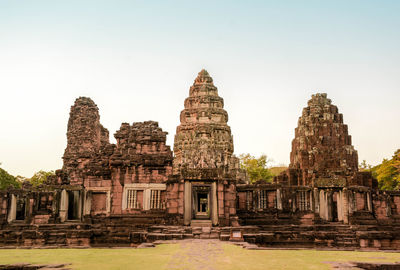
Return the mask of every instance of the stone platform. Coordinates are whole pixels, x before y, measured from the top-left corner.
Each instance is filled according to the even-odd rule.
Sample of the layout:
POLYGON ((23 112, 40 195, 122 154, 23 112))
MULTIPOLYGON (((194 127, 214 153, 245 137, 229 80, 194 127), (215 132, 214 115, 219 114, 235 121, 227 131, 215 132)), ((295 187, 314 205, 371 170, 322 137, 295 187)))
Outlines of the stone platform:
POLYGON ((338 223, 314 225, 275 225, 255 226, 221 227, 168 226, 160 225, 149 226, 145 228, 130 226, 71 223, 67 224, 37 225, 15 224, 4 226, 0 231, 0 247, 5 248, 13 248, 17 247, 32 248, 78 247, 82 248, 93 247, 135 247, 142 243, 150 243, 158 241, 192 239, 218 239, 224 241, 229 241, 233 231, 242 233, 243 241, 263 247, 274 248, 333 248, 351 250, 360 249, 393 250, 400 248, 400 226, 352 225, 336 224, 338 223))

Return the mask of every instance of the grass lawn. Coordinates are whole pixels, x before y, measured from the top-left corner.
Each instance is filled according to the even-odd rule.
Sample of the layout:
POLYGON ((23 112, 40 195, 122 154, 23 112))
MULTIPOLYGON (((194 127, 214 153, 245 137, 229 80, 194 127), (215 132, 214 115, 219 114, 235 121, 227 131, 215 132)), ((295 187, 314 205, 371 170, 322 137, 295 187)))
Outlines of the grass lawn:
POLYGON ((0 250, 0 264, 23 263, 72 263, 71 269, 192 269, 299 269, 331 269, 331 265, 324 263, 329 261, 344 262, 348 261, 393 262, 400 261, 400 253, 372 252, 330 251, 302 250, 247 250, 240 247, 225 243, 210 246, 206 241, 199 247, 195 245, 169 244, 160 245, 155 248, 139 249, 130 249, 126 248, 118 249, 6 249, 0 250))

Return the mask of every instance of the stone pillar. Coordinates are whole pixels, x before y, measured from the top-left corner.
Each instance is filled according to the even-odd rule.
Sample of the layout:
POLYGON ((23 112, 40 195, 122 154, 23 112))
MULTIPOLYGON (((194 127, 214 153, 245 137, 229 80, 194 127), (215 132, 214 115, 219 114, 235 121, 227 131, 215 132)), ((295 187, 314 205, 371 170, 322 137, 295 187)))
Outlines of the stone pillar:
MULTIPOLYGON (((83 190, 81 191, 76 192, 78 193, 77 204, 77 218, 80 220, 82 218, 83 208, 84 201, 85 197, 84 199, 84 194, 83 190)), ((76 196, 75 194, 74 196, 76 196)))
POLYGON ((320 196, 319 195, 318 188, 314 188, 313 191, 315 203, 314 202, 314 207, 313 211, 316 213, 319 213, 320 210, 319 199, 320 196))
POLYGON ((59 214, 60 220, 61 222, 65 222, 67 218, 68 208, 68 195, 66 190, 64 188, 61 192, 60 203, 59 214))
POLYGON ((151 189, 147 188, 145 190, 144 188, 143 195, 143 210, 150 210, 150 205, 151 193, 151 189))
POLYGON ((190 182, 189 181, 185 181, 184 186, 184 225, 188 226, 189 225, 190 225, 192 217, 192 201, 191 203, 192 197, 192 187, 190 182))
POLYGON ((9 207, 8 219, 7 220, 9 223, 15 220, 16 218, 16 196, 13 194, 11 194, 11 199, 9 207))
POLYGON ((212 205, 211 218, 213 226, 214 225, 218 225, 218 207, 217 190, 217 183, 215 182, 213 182, 211 187, 212 205))
POLYGON ((58 202, 56 198, 57 198, 57 191, 53 191, 53 196, 52 207, 52 211, 53 215, 57 216, 55 215, 57 215, 58 206, 58 202))
POLYGON ((332 191, 328 191, 327 193, 326 191, 326 210, 327 208, 326 215, 326 220, 328 221, 332 221, 332 191))
POLYGON ((349 222, 349 210, 348 195, 347 188, 343 188, 342 198, 343 212, 343 220, 344 224, 348 224, 349 222))
POLYGON ((86 191, 85 189, 84 194, 84 205, 83 209, 84 207, 83 213, 84 211, 84 215, 90 215, 91 210, 91 206, 92 194, 90 191, 86 191))
POLYGON ((348 203, 349 215, 352 215, 354 211, 354 195, 352 191, 351 190, 347 192, 348 196, 348 203))
POLYGON ((297 194, 293 197, 292 204, 292 212, 295 213, 298 208, 297 206, 298 202, 297 197, 298 197, 298 193, 294 193, 297 194))
POLYGON ((281 190, 279 187, 276 192, 277 208, 278 210, 282 210, 283 209, 282 205, 281 190))
POLYGON ((353 196, 352 200, 353 204, 353 212, 357 212, 358 211, 357 202, 357 192, 353 192, 353 196))
POLYGON ((325 194, 324 190, 320 190, 319 195, 319 213, 321 218, 325 220, 325 210, 326 212, 325 203, 325 194))
POLYGON ((337 193, 337 205, 338 217, 338 221, 343 221, 343 209, 342 200, 343 194, 341 190, 337 193))
POLYGON ((327 206, 328 212, 327 210, 328 214, 327 219, 328 221, 332 221, 333 219, 333 214, 332 216, 333 209, 332 204, 333 206, 333 193, 334 192, 330 191, 326 193, 327 198, 326 202, 327 200, 327 206))
POLYGON ((367 208, 369 212, 372 212, 372 203, 371 192, 367 192, 367 208))

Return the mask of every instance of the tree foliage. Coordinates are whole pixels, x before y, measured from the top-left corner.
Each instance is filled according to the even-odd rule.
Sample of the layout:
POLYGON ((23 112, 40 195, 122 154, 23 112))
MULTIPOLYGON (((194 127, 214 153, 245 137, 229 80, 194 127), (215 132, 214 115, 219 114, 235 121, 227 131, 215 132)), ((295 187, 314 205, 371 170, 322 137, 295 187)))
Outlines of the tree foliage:
POLYGON ((362 171, 370 171, 372 169, 372 165, 368 164, 367 164, 366 160, 363 160, 359 165, 359 170, 362 171))
POLYGON ((253 156, 249 154, 241 154, 240 157, 240 164, 242 169, 246 170, 248 176, 249 176, 251 184, 261 180, 268 182, 272 182, 273 175, 269 169, 268 166, 269 160, 268 160, 266 155, 261 155, 258 159, 253 156))
POLYGON ((375 178, 378 180, 379 188, 386 190, 396 190, 400 189, 400 148, 394 154, 393 159, 384 159, 381 164, 371 168, 370 170, 375 178))
POLYGON ((55 172, 53 171, 47 171, 41 170, 37 172, 29 179, 29 180, 33 186, 37 186, 42 184, 46 182, 47 178, 50 176, 55 175, 55 172))
POLYGON ((21 183, 17 181, 15 177, 11 175, 6 171, 4 169, 0 168, 0 189, 4 190, 11 186, 18 188, 21 186, 21 183))

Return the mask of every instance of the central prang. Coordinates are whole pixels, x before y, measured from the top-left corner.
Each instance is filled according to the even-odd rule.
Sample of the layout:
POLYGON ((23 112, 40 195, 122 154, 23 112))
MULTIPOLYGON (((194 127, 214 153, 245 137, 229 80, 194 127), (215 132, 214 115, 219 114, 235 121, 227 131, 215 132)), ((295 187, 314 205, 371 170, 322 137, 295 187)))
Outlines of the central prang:
POLYGON ((233 155, 234 147, 230 128, 227 124, 228 120, 228 115, 224 108, 224 101, 218 94, 217 87, 213 85, 213 80, 207 71, 203 69, 199 73, 189 91, 189 97, 185 99, 184 108, 180 115, 180 124, 177 128, 174 145, 173 176, 169 177, 171 185, 175 181, 184 192, 182 200, 184 216, 184 224, 192 226, 201 220, 203 225, 208 219, 209 224, 215 225, 219 224, 228 225, 237 220, 235 208, 235 193, 239 172, 239 160, 233 155))
POLYGON ((185 99, 184 108, 180 115, 181 124, 177 127, 174 144, 174 152, 175 156, 173 164, 174 168, 174 173, 179 173, 181 169, 208 169, 223 168, 228 170, 236 167, 237 159, 232 156, 234 149, 230 126, 227 125, 228 115, 224 108, 224 102, 222 98, 218 96, 218 88, 214 86, 213 81, 207 71, 203 69, 199 73, 193 84, 190 88, 189 97, 185 99))

